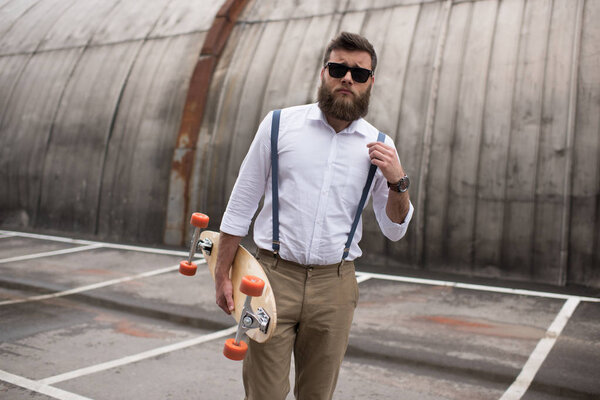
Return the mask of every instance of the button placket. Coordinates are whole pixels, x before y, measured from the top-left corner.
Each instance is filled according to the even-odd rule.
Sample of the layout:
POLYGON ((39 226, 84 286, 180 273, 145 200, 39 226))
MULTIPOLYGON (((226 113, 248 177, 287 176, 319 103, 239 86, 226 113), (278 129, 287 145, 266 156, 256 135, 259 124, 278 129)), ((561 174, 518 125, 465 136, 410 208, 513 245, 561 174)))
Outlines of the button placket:
POLYGON ((318 203, 314 230, 313 231, 313 235, 309 249, 308 260, 313 259, 312 254, 319 254, 319 245, 321 241, 324 220, 326 215, 326 210, 330 191, 333 179, 334 169, 334 162, 337 156, 337 141, 338 143, 337 135, 334 134, 330 143, 330 149, 327 161, 327 168, 325 173, 318 203))

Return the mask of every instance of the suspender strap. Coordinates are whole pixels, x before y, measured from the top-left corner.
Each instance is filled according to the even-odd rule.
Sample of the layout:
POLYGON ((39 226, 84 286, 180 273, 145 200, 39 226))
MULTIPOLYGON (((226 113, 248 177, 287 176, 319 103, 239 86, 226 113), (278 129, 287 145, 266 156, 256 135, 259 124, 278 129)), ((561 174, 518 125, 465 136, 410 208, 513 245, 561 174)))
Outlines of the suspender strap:
MULTIPOLYGON (((367 198, 377 167, 376 165, 371 164, 368 175, 357 210, 355 216, 344 251, 342 259, 345 260, 348 256, 350 249, 351 244, 361 215, 366 202, 367 198)), ((385 142, 385 135, 380 131, 378 137, 378 142, 385 142)))
POLYGON ((276 110, 273 112, 271 132, 271 150, 272 184, 272 219, 273 225, 272 229, 273 233, 272 246, 274 255, 278 253, 280 248, 279 235, 279 216, 278 193, 278 141, 280 118, 281 110, 276 110))

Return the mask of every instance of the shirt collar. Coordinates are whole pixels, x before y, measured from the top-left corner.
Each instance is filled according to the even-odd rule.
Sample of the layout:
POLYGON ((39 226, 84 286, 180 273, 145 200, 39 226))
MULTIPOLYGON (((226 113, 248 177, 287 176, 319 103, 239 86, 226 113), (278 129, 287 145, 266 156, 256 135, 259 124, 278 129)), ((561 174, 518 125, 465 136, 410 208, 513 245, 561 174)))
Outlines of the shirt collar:
MULTIPOLYGON (((362 117, 356 120, 355 120, 345 129, 337 133, 344 134, 350 134, 357 133, 361 135, 366 136, 368 131, 368 124, 362 117)), ((313 103, 310 108, 307 117, 309 120, 320 121, 326 125, 330 127, 325 116, 320 108, 319 109, 318 103, 313 103)))

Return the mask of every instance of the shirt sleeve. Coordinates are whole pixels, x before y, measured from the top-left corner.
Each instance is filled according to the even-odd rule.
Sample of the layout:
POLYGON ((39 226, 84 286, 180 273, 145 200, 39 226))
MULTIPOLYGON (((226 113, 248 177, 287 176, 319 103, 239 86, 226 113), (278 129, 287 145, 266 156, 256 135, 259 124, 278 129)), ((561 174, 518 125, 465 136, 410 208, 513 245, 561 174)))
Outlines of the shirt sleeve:
MULTIPOLYGON (((398 241, 405 235, 413 215, 414 208, 411 202, 409 205, 409 210, 407 215, 402 223, 396 223, 390 220, 386 211, 386 207, 389 193, 389 189, 387 186, 387 181, 379 169, 378 170, 375 176, 374 185, 372 193, 373 199, 373 207, 377 221, 383 234, 390 240, 394 241, 398 241)), ((393 142, 387 135, 385 143, 395 147, 393 142)))
POLYGON ((270 151, 270 139, 272 116, 272 111, 262 121, 246 156, 243 161, 220 226, 221 231, 231 235, 240 236, 246 236, 261 199, 264 194, 271 168, 270 151))

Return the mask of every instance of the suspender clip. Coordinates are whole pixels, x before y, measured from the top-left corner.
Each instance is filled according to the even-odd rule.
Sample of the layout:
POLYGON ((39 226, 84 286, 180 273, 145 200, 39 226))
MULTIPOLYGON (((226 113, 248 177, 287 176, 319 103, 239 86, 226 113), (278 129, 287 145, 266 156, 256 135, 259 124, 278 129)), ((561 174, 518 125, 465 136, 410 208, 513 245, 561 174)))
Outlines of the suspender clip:
POLYGON ((280 246, 280 242, 275 240, 273 240, 272 242, 273 254, 275 258, 278 255, 280 246))

